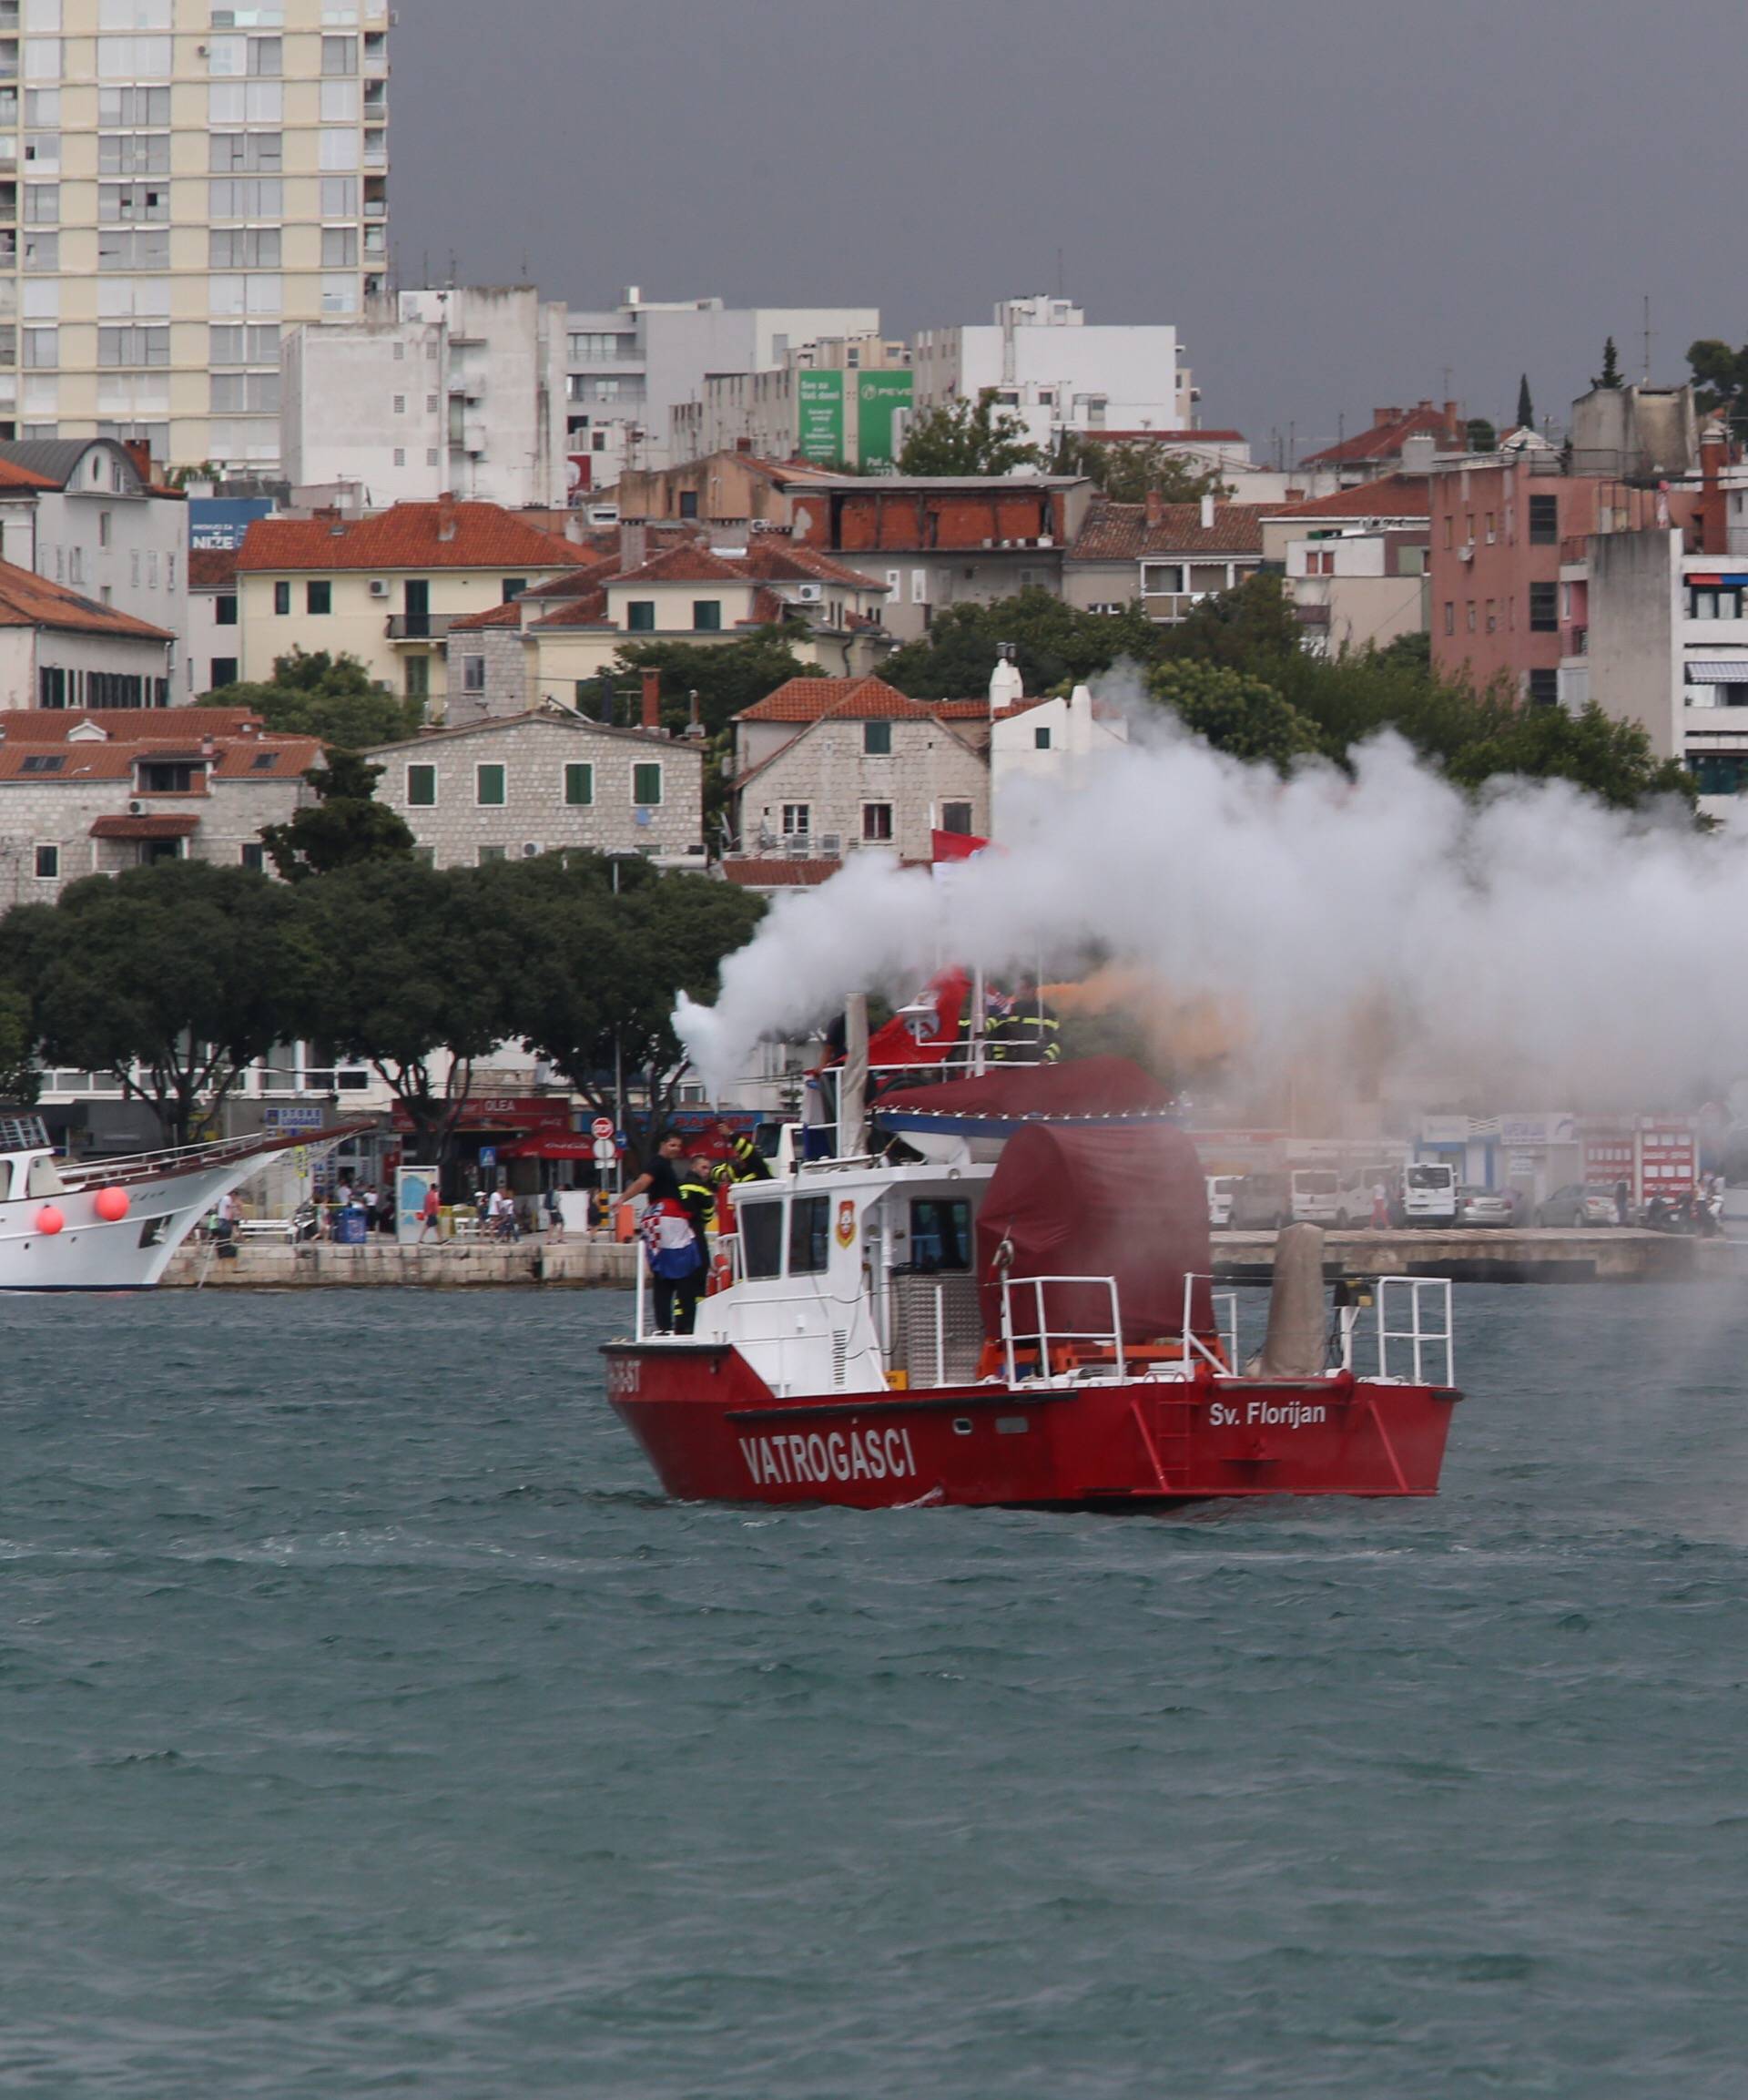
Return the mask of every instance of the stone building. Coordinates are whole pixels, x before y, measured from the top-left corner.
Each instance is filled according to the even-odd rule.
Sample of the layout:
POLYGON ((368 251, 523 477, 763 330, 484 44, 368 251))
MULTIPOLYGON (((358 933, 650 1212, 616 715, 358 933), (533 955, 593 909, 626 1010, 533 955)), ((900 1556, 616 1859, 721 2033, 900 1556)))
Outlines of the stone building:
POLYGON ((0 714, 0 908, 22 902, 53 902, 66 882, 170 858, 197 858, 222 864, 264 866, 261 829, 288 820, 312 797, 304 775, 322 759, 316 739, 269 733, 245 708, 84 709, 71 708, 0 714))
POLYGON ((863 846, 884 848, 907 861, 929 861, 935 830, 988 835, 990 706, 988 700, 917 701, 874 678, 842 679, 801 678, 789 680, 735 719, 734 770, 729 787, 732 824, 738 853, 749 860, 833 861, 863 846))
POLYGON ((554 705, 517 715, 437 731, 370 751, 371 760, 384 769, 376 797, 407 821, 423 854, 440 869, 526 858, 565 848, 648 856, 666 868, 704 866, 703 752, 697 742, 666 737, 657 729, 610 728, 554 705))

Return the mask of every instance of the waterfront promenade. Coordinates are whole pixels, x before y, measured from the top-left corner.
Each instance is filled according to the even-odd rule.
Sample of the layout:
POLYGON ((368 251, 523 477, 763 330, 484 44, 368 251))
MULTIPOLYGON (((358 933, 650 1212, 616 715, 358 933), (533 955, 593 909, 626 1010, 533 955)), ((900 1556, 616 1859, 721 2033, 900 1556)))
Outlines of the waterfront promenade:
MULTIPOLYGON (((242 1242, 234 1259, 220 1259, 216 1247, 191 1242, 178 1252, 164 1280, 166 1288, 283 1289, 386 1286, 442 1290, 493 1287, 629 1289, 635 1281, 636 1247, 597 1240, 495 1244, 470 1240, 420 1247, 377 1241, 356 1247, 318 1242, 294 1247, 279 1240, 254 1239, 242 1242)), ((1328 1277, 1357 1280, 1383 1274, 1444 1276, 1469 1282, 1652 1282, 1748 1279, 1748 1242, 1704 1240, 1635 1229, 1462 1230, 1328 1233, 1324 1261, 1328 1277)), ((1216 1233, 1213 1241, 1214 1278, 1225 1282, 1264 1282, 1273 1270, 1274 1234, 1216 1233)))

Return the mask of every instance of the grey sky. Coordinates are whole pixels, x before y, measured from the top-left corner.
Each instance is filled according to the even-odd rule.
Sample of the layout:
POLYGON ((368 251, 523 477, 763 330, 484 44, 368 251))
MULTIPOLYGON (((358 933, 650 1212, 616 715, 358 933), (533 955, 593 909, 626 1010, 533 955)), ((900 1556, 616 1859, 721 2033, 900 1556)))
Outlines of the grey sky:
POLYGON ((1367 419, 1374 404, 1452 390, 1474 413, 1509 416, 1525 368, 1544 415, 1582 388, 1613 331, 1630 377, 1640 368, 1643 294, 1652 297, 1655 377, 1680 378, 1694 335, 1747 336, 1729 195, 1737 168, 1743 19, 1731 0, 402 0, 394 46, 392 219, 401 282, 455 267, 473 282, 533 276, 553 298, 606 304, 631 280, 654 298, 719 292, 732 303, 879 303, 891 330, 985 319, 995 298, 1058 282, 1098 320, 1173 321, 1185 335, 1209 425, 1236 423, 1261 452, 1293 421, 1303 450, 1367 419))

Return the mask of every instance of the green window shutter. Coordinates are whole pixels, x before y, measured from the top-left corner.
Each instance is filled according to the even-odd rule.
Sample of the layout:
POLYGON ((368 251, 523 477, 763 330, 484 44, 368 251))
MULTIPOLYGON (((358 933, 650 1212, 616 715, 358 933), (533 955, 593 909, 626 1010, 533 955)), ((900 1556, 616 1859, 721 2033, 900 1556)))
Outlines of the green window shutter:
POLYGON ((564 766, 564 798, 568 807, 587 807, 593 804, 593 764, 586 762, 570 762, 564 766))
POLYGON ((410 808, 432 808, 437 806, 436 769, 430 764, 412 764, 407 769, 407 799, 410 808))
POLYGON ((482 764, 476 767, 476 804, 481 807, 503 807, 506 799, 505 767, 502 764, 482 764))
POLYGON ((633 800, 635 805, 647 807, 660 806, 663 799, 662 766, 659 762, 638 763, 633 769, 633 800))

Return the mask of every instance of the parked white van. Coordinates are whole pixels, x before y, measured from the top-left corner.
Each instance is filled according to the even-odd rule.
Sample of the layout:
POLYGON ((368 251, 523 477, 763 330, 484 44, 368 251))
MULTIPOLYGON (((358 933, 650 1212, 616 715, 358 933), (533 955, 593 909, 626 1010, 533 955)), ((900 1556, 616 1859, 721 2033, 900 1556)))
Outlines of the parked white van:
POLYGON ((1332 1226, 1336 1225, 1341 1207, 1341 1185, 1339 1174, 1332 1168, 1295 1168, 1291 1174, 1291 1215, 1294 1222, 1332 1226))
POLYGON ((1458 1173, 1453 1165, 1421 1161, 1408 1164, 1402 1175, 1399 1210, 1405 1224, 1411 1227, 1455 1226, 1458 1215, 1458 1173))

